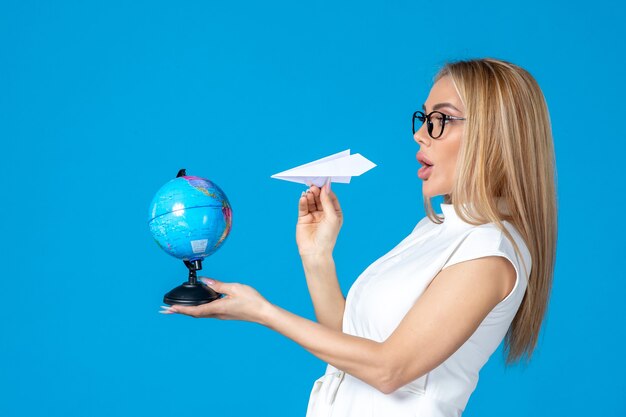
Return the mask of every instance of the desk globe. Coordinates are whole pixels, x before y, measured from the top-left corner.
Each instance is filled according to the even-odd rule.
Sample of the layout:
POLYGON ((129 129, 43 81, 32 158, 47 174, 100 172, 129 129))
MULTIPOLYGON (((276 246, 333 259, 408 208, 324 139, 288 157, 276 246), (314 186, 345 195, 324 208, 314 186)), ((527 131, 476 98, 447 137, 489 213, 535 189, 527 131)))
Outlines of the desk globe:
POLYGON ((230 233, 232 222, 232 209, 224 192, 214 183, 204 178, 186 175, 186 170, 181 168, 176 178, 169 181, 158 190, 150 205, 149 227, 153 237, 158 246, 172 256, 182 260, 188 269, 188 281, 173 289, 164 296, 164 304, 194 305, 204 304, 220 298, 220 294, 202 283, 197 282, 196 270, 202 270, 202 261, 220 248, 230 233))

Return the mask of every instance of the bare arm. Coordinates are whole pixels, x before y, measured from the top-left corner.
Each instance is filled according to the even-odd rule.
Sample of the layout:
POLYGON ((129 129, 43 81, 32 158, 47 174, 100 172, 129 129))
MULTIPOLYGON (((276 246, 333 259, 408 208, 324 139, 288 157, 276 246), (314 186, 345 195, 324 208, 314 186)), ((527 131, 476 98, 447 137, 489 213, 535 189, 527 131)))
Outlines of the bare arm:
MULTIPOLYGON (((456 264, 442 270, 418 299, 389 338, 382 343, 342 333, 339 326, 340 311, 346 307, 339 288, 333 263, 305 263, 305 270, 319 324, 303 318, 267 302, 259 322, 290 338, 321 359, 385 393, 389 393, 432 370, 456 351, 473 333, 491 310, 511 289, 515 280, 515 270, 509 261, 501 257, 489 256, 456 264)), ((296 238, 302 260, 326 254, 329 260, 343 217, 336 195, 325 186, 321 193, 312 185, 311 191, 300 197, 296 238)))
POLYGON ((316 316, 318 322, 332 329, 341 331, 345 306, 345 300, 339 285, 332 253, 333 248, 343 221, 343 215, 337 197, 329 188, 328 183, 323 192, 313 184, 300 198, 298 206, 298 222, 296 226, 296 240, 301 258, 316 316))
POLYGON ((510 262, 500 257, 490 256, 455 264, 441 271, 407 314, 390 337, 382 343, 342 333, 293 314, 277 306, 268 303, 260 323, 290 338, 321 359, 385 393, 389 393, 432 370, 457 350, 473 333, 486 316, 511 290, 515 281, 515 271, 510 262))
POLYGON ((342 331, 343 318, 345 307, 345 298, 342 293, 339 284, 333 258, 330 256, 321 256, 313 258, 303 257, 302 261, 308 287, 318 323, 335 330, 342 331))

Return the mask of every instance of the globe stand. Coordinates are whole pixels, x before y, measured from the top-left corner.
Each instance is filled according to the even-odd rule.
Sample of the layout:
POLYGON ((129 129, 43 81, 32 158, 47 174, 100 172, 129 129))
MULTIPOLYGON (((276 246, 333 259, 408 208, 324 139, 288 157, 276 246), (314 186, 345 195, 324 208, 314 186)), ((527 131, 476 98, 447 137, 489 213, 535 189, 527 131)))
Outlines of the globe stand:
POLYGON ((197 260, 191 261, 183 260, 189 271, 188 281, 173 289, 164 296, 164 303, 171 305, 177 304, 180 305, 191 305, 191 306, 209 303, 219 298, 221 294, 217 292, 205 285, 197 282, 197 278, 196 271, 202 269, 202 260, 197 260))

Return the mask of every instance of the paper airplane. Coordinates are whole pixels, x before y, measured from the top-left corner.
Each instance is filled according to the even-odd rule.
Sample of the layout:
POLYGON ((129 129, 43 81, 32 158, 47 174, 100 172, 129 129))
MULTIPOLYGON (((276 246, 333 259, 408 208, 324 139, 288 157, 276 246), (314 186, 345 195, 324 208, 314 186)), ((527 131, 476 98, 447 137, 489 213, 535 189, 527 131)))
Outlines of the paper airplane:
POLYGON ((349 183, 352 176, 358 176, 366 172, 376 166, 376 165, 358 153, 350 155, 350 149, 319 159, 273 175, 270 177, 288 181, 306 184, 308 186, 315 185, 321 188, 328 178, 331 182, 342 183, 349 183))

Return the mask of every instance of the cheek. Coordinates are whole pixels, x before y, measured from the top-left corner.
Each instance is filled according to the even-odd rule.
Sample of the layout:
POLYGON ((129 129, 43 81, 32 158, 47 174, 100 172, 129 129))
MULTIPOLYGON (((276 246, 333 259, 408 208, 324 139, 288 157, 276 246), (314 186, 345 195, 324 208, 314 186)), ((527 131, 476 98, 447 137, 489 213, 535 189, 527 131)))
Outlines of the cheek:
POLYGON ((460 137, 456 137, 448 142, 447 146, 444 151, 445 153, 445 159, 450 163, 448 164, 453 166, 456 165, 456 161, 460 152, 461 143, 460 141, 460 137))
POLYGON ((439 176, 447 181, 452 181, 454 177, 458 158, 458 155, 460 147, 458 146, 451 146, 446 149, 441 160, 439 176))
POLYGON ((444 163, 446 164, 441 164, 436 172, 436 176, 437 180, 443 182, 447 184, 451 182, 453 178, 454 174, 454 165, 449 162, 444 163))

